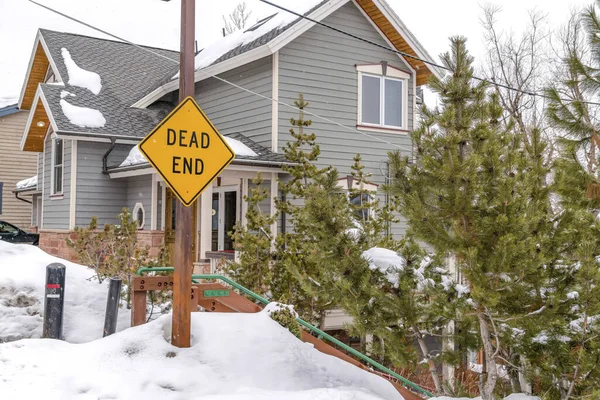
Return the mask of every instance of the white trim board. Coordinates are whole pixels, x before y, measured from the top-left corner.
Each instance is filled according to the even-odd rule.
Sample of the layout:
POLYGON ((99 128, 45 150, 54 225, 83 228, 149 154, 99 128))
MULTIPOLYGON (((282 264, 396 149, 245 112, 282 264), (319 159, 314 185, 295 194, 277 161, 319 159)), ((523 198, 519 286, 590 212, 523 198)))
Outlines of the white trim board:
POLYGON ((76 222, 76 211, 77 173, 77 156, 78 148, 76 140, 71 140, 71 150, 70 189, 70 208, 69 229, 72 230, 75 228, 76 222))
MULTIPOLYGON (((273 54, 299 36, 317 24, 308 20, 302 19, 291 27, 269 42, 261 46, 219 63, 196 71, 195 74, 195 83, 203 80, 268 56, 273 54)), ((144 108, 151 104, 166 94, 167 94, 179 88, 179 77, 156 89, 132 105, 132 107, 140 108, 144 108)), ((309 15, 313 19, 319 21, 325 18, 351 0, 331 0, 329 3, 325 4, 309 15)))
POLYGON ((279 105, 278 101, 279 83, 279 51, 277 51, 273 54, 272 61, 272 105, 271 114, 272 112, 271 133, 271 151, 277 154, 278 150, 278 130, 279 126, 278 122, 279 116, 279 105))
MULTIPOLYGON (((264 45, 214 65, 195 71, 195 82, 200 81, 273 54, 317 24, 303 19, 295 24, 278 36, 264 45)), ((375 5, 382 12, 419 58, 432 62, 436 62, 428 53, 385 1, 377 0, 372 0, 375 5)), ((351 1, 372 24, 375 24, 371 19, 354 0, 332 0, 328 3, 323 5, 309 15, 315 21, 321 21, 347 3, 351 1)), ((135 103, 132 107, 145 108, 163 96, 179 88, 179 79, 176 78, 156 89, 135 103)), ((445 75, 437 68, 428 66, 432 73, 440 79, 445 75)), ((395 48, 381 31, 375 26, 379 34, 391 47, 395 48)), ((405 59, 405 64, 409 64, 405 59)), ((400 58, 404 57, 398 54, 400 58)))

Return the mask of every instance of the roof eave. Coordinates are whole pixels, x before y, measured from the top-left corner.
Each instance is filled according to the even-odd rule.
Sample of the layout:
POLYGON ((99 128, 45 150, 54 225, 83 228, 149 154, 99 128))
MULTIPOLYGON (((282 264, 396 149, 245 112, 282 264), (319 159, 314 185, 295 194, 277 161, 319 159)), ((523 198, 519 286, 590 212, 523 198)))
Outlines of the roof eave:
MULTIPOLYGON (((213 65, 195 71, 195 82, 199 82, 203 80, 228 71, 273 54, 281 48, 317 24, 305 19, 303 19, 272 40, 256 48, 213 65)), ((156 89, 132 105, 132 107, 141 108, 145 108, 163 96, 175 90, 179 87, 179 79, 178 77, 156 89)), ((320 21, 351 0, 332 0, 310 14, 310 18, 320 21)))
MULTIPOLYGON (((401 34, 404 39, 417 55, 420 58, 430 63, 436 64, 435 60, 433 59, 418 40, 411 32, 385 0, 372 0, 380 9, 388 19, 401 34)), ((427 63, 426 66, 438 79, 442 79, 445 74, 437 67, 427 63)))

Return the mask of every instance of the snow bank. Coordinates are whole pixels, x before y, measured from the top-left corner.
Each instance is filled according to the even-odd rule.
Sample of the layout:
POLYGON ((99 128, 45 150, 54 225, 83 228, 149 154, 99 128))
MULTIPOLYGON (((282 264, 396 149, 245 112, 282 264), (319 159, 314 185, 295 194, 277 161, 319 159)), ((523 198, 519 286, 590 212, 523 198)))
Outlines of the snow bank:
MULTIPOLYGON (((76 343, 87 342, 102 337, 105 309, 108 290, 107 284, 99 284, 97 280, 93 279, 94 273, 92 269, 51 256, 34 246, 26 245, 16 245, 0 241, 0 342, 25 338, 41 338, 45 275, 45 268, 49 263, 60 262, 66 266, 64 336, 66 341, 76 343)), ((129 326, 130 314, 126 309, 120 309, 117 329, 121 330, 129 326)))
MULTIPOLYGON (((526 394, 519 393, 517 394, 512 394, 504 398, 504 400, 540 400, 540 397, 526 395, 526 394)), ((431 398, 428 400, 481 400, 481 397, 471 398, 457 398, 443 396, 441 397, 437 397, 431 398)))
POLYGON ((65 100, 61 98, 60 103, 63 114, 67 117, 72 124, 82 127, 95 128, 99 128, 104 127, 106 120, 99 110, 83 107, 75 106, 69 103, 65 100))
POLYGON ((397 252, 383 248, 374 247, 362 253, 362 258, 368 261, 371 270, 377 270, 381 271, 392 285, 397 286, 398 284, 398 271, 402 271, 406 265, 406 261, 397 252))
MULTIPOLYGON (((298 16, 284 11, 280 11, 268 17, 263 19, 254 25, 243 31, 237 31, 205 47, 195 58, 195 69, 201 69, 207 67, 223 55, 236 48, 240 45, 248 44, 274 29, 285 26, 299 18, 298 16)), ((321 0, 305 0, 301 1, 293 0, 278 0, 277 4, 301 14, 304 14, 323 1, 321 0)))
MULTIPOLYGON (((237 156, 257 156, 257 154, 250 148, 244 144, 240 141, 229 137, 224 137, 225 140, 237 156)), ((137 165, 142 164, 148 162, 139 150, 138 146, 134 146, 130 151, 127 157, 118 167, 123 167, 137 165)))
POLYGON ((168 343, 171 316, 164 316, 150 323, 132 328, 100 340, 78 345, 52 340, 26 340, 0 345, 2 360, 0 364, 0 393, 6 399, 96 399, 100 398, 162 400, 176 399, 231 400, 291 400, 326 399, 349 400, 402 399, 389 382, 340 360, 316 351, 312 345, 301 342, 269 317, 265 312, 253 314, 192 313, 192 347, 185 349, 175 348, 168 343))
POLYGON ((76 64, 72 58, 69 52, 66 48, 61 48, 61 52, 65 66, 66 66, 68 74, 68 81, 69 85, 85 88, 89 90, 96 95, 100 93, 102 86, 100 77, 97 73, 83 69, 76 64))
POLYGON ((37 175, 34 176, 20 181, 16 183, 16 189, 23 189, 37 186, 37 175))

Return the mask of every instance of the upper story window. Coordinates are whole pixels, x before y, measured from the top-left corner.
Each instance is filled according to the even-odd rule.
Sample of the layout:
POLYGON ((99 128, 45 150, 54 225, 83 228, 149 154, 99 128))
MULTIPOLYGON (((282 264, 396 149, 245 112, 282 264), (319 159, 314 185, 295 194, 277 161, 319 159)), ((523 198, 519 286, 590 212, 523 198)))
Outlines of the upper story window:
POLYGON ((51 195, 58 195, 63 193, 63 188, 64 144, 64 139, 54 138, 52 140, 52 149, 51 160, 52 158, 51 173, 52 180, 51 184, 52 186, 51 195))
POLYGON ((364 127, 370 127, 397 130, 408 130, 408 86, 410 74, 383 63, 384 64, 362 65, 357 65, 358 79, 358 125, 364 127))

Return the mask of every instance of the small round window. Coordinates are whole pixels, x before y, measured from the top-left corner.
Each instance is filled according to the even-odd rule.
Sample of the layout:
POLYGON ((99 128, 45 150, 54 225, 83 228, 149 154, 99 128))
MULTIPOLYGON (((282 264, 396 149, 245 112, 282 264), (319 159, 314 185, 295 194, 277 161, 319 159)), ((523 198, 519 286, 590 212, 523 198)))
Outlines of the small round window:
POLYGON ((142 229, 144 228, 145 220, 145 211, 143 207, 142 203, 136 203, 136 204, 133 210, 132 216, 135 221, 136 221, 137 227, 138 229, 142 229))

